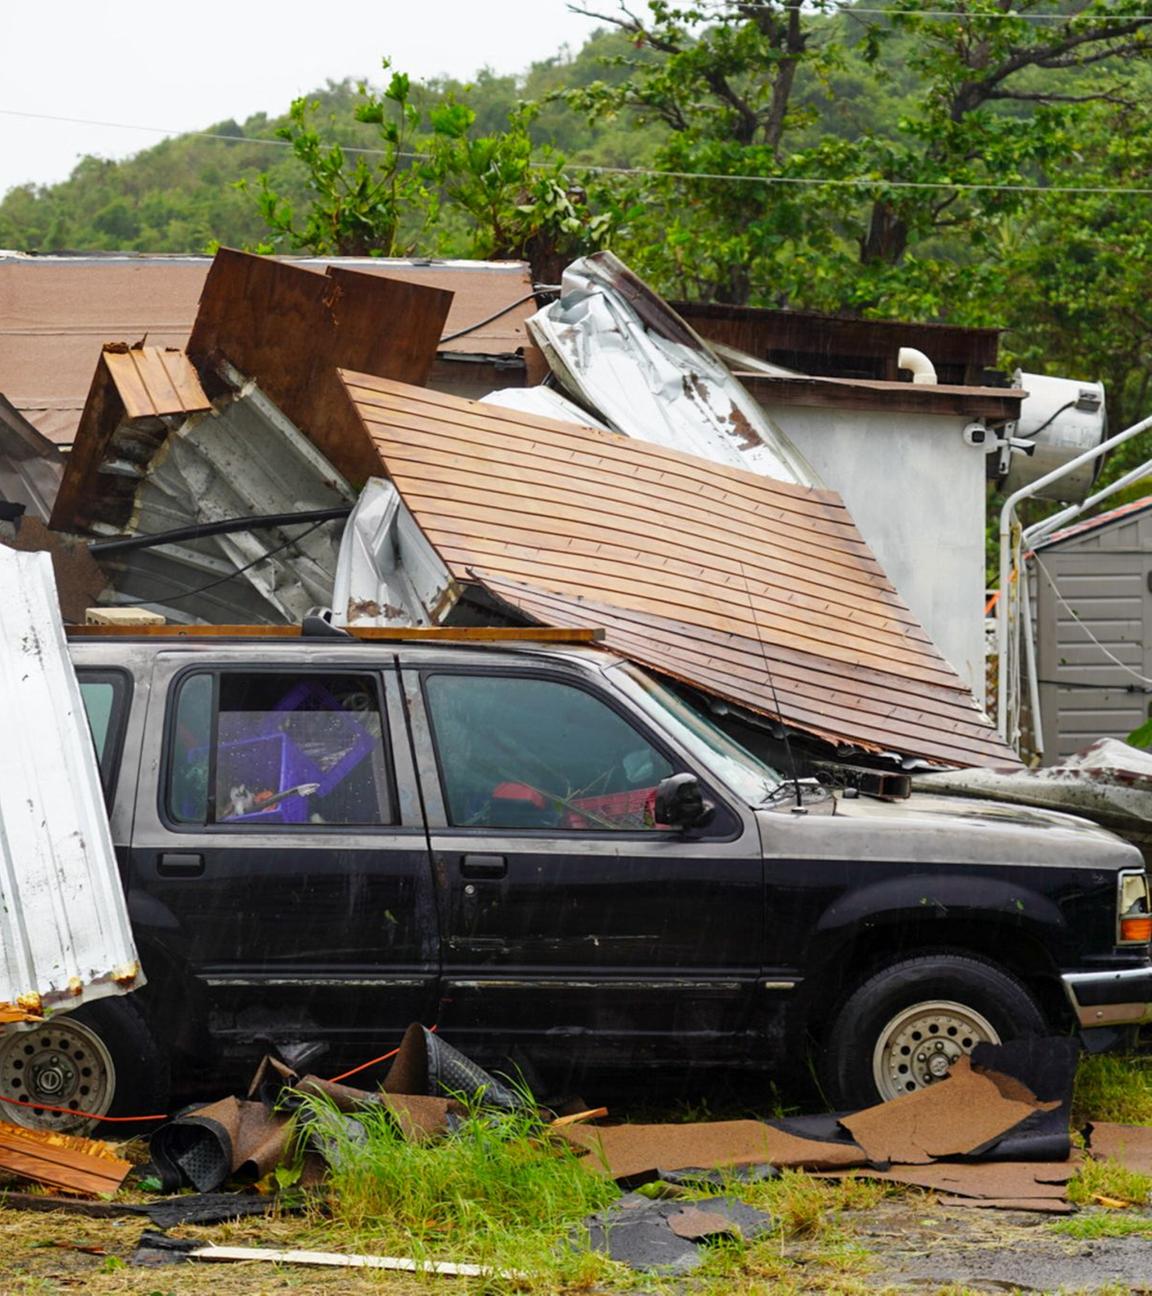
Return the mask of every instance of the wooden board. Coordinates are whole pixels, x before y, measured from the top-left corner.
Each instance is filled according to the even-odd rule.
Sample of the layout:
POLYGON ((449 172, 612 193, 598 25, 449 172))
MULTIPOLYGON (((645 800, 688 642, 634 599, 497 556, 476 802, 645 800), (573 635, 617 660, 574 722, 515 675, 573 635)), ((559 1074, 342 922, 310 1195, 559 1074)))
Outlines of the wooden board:
POLYGON ((113 1155, 107 1145, 91 1140, 0 1124, 0 1168, 33 1181, 91 1196, 107 1195, 117 1191, 131 1168, 131 1163, 113 1155))

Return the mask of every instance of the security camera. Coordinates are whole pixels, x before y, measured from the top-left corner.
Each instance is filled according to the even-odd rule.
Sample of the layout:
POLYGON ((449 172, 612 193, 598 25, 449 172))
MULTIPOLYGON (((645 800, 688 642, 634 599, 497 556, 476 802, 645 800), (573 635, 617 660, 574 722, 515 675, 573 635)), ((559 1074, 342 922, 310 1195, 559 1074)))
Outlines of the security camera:
POLYGON ((997 440, 993 432, 980 422, 973 422, 968 424, 963 428, 962 435, 965 444, 975 447, 982 447, 987 454, 996 448, 997 440))

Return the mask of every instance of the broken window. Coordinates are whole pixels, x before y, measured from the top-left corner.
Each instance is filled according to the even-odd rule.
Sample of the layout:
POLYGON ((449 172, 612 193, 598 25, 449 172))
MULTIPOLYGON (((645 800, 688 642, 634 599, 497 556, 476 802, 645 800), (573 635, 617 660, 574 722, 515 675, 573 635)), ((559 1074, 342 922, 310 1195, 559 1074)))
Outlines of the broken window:
POLYGON ((450 823, 457 827, 536 828, 595 831, 635 831, 658 828, 653 814, 657 784, 675 771, 668 759, 612 708, 584 690, 555 681, 496 675, 436 674, 424 681, 450 823))
POLYGON ((171 817, 179 823, 282 828, 315 825, 374 825, 394 822, 377 680, 367 675, 224 671, 188 674, 180 681, 169 738, 168 806, 171 817))

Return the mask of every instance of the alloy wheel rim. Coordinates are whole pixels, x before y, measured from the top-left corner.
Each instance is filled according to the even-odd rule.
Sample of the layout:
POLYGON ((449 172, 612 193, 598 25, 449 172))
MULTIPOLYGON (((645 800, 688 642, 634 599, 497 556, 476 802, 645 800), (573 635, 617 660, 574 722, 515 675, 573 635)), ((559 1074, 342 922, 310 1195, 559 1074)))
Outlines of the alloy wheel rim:
POLYGON ((877 1089, 883 1101, 928 1087, 946 1077, 959 1056, 970 1054, 978 1043, 1000 1044, 1000 1036, 987 1018, 969 1006, 952 1001, 932 1000, 915 1004, 895 1015, 881 1031, 873 1053, 873 1075, 877 1089))

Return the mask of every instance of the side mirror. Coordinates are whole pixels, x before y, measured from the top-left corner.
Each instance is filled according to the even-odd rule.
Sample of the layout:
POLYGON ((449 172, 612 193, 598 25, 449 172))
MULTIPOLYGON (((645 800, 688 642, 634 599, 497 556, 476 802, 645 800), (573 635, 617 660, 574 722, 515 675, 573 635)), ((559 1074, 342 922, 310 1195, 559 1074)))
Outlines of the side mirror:
POLYGON ((657 785, 654 808, 654 816, 656 824, 683 829, 704 827, 715 817, 716 805, 704 797, 699 781, 695 775, 690 773, 680 773, 665 778, 657 785))

